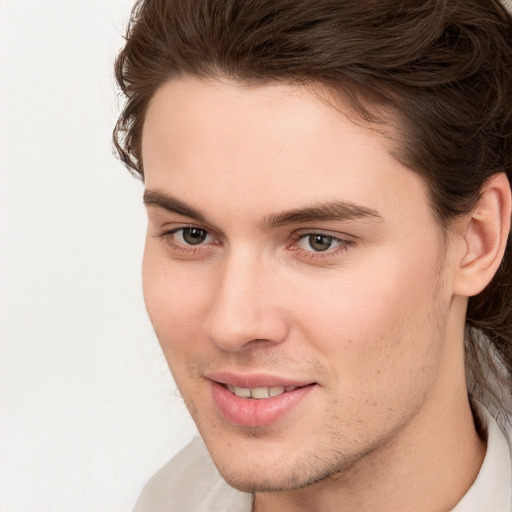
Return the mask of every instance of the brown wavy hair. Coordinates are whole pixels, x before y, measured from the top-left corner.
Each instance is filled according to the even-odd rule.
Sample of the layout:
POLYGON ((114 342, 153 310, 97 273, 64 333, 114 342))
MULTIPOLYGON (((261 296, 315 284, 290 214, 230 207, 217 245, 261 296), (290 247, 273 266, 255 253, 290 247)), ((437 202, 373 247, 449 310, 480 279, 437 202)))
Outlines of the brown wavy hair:
MULTIPOLYGON (((343 96, 363 120, 375 123, 381 122, 371 105, 388 106, 399 120, 399 149, 396 158, 422 176, 429 186, 433 209, 442 226, 473 208, 485 183, 496 173, 505 172, 512 182, 512 19, 505 7, 496 0, 268 0, 139 0, 135 5, 127 30, 126 43, 115 63, 115 76, 127 101, 114 129, 114 146, 120 158, 132 173, 143 179, 144 169, 141 152, 141 138, 147 107, 156 90, 167 81, 184 74, 201 77, 224 77, 243 82, 321 84, 343 96)), ((469 299, 466 323, 466 361, 470 378, 486 388, 485 367, 512 370, 512 262, 510 239, 502 264, 493 280, 483 292, 469 299)))

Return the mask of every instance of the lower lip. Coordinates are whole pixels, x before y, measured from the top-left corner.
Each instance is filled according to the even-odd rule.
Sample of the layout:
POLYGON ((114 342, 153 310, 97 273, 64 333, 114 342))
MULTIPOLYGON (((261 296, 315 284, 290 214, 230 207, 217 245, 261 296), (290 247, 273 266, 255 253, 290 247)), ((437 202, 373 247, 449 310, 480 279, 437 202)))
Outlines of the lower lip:
POLYGON ((289 412, 304 398, 312 391, 315 386, 314 384, 298 388, 289 392, 285 392, 280 395, 264 399, 250 399, 236 396, 222 385, 214 381, 210 381, 213 399, 221 413, 228 422, 236 426, 245 427, 265 427, 273 424, 289 412))

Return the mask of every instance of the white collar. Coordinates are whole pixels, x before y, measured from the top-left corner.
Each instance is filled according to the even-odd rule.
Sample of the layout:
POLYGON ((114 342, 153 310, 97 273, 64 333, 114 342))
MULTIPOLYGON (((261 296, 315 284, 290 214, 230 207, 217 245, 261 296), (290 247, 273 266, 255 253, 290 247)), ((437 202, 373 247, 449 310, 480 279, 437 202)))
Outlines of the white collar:
POLYGON ((511 512, 512 508, 511 485, 512 480, 510 439, 512 432, 510 425, 504 427, 505 432, 501 429, 496 420, 480 401, 472 398, 473 411, 477 416, 487 436, 487 447, 485 457, 475 482, 452 512, 511 512))

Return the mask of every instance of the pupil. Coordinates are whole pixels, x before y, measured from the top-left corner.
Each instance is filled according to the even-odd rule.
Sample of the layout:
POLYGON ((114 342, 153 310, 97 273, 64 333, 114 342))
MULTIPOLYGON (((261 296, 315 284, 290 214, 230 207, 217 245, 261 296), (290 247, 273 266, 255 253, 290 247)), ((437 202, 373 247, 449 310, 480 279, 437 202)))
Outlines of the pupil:
POLYGON ((195 228, 185 228, 183 231, 183 239, 189 244, 193 245, 198 244, 202 242, 206 239, 206 232, 203 230, 195 228))
POLYGON ((332 238, 322 235, 311 235, 309 238, 309 243, 312 248, 316 251, 324 251, 330 248, 332 242, 332 238))

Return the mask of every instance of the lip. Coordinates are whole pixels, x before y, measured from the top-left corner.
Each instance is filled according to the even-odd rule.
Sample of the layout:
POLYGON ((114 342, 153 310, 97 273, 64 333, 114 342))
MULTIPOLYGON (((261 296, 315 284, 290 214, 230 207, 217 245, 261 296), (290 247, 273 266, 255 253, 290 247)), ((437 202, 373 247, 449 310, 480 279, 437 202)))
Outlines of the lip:
POLYGON ((317 387, 315 383, 311 382, 302 383, 291 379, 273 377, 266 375, 236 376, 232 374, 215 374, 215 378, 212 376, 208 378, 213 401, 224 420, 235 426, 258 428, 267 427, 277 422, 282 418, 293 411, 300 403, 304 399, 317 387), (298 386, 295 390, 283 393, 277 396, 261 399, 244 398, 237 396, 227 389, 226 385, 251 388, 258 387, 275 387, 298 386))
POLYGON ((221 384, 230 385, 237 387, 249 388, 262 387, 285 387, 292 386, 303 387, 311 384, 315 384, 315 382, 310 380, 302 380, 294 378, 290 378, 269 374, 258 373, 243 375, 227 371, 222 372, 217 372, 206 375, 206 378, 221 384))

